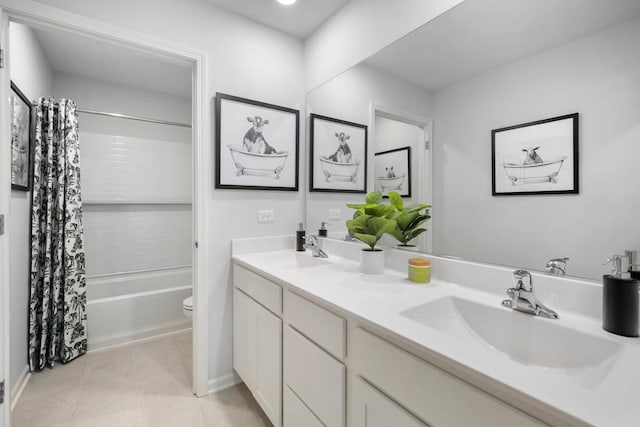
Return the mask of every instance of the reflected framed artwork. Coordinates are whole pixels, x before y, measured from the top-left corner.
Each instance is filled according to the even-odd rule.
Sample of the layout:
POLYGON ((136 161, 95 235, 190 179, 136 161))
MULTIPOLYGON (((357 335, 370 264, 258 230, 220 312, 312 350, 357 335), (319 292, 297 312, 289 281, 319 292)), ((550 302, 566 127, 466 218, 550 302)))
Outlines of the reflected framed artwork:
POLYGON ((13 190, 28 191, 31 187, 32 167, 33 108, 31 103, 12 80, 10 97, 11 105, 11 186, 13 190))
POLYGON ((314 114, 310 114, 310 192, 366 193, 367 159, 367 126, 338 119, 314 114))
POLYGON ((216 93, 216 153, 217 165, 215 179, 215 188, 222 189, 265 190, 298 191, 299 167, 299 110, 275 105, 221 93, 216 93))
POLYGON ((579 113, 566 115, 492 130, 492 196, 517 195, 564 194, 579 193, 579 113))
POLYGON ((375 154, 375 190, 383 193, 383 197, 388 197, 388 191, 394 191, 403 197, 411 197, 411 147, 404 147, 380 152, 375 154))

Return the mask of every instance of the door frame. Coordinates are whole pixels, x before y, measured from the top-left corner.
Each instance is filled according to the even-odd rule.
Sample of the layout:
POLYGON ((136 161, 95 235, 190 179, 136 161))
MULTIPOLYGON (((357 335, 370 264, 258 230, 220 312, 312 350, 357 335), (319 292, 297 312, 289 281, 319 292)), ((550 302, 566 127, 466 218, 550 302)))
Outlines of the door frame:
MULTIPOLYGON (((418 180, 421 184, 426 181, 428 185, 420 185, 417 192, 417 199, 421 202, 429 205, 433 205, 433 168, 434 161, 433 138, 433 119, 424 117, 393 107, 379 103, 374 102, 370 102, 369 106, 370 114, 369 123, 370 141, 368 170, 374 171, 376 123, 376 117, 382 117, 416 126, 422 130, 424 136, 421 141, 420 154, 420 167, 418 171, 418 180)), ((433 231, 434 227, 432 224, 430 232, 425 233, 424 246, 418 249, 427 252, 433 252, 433 231)), ((375 177, 373 173, 368 178, 367 188, 375 189, 375 177)), ((431 222, 433 225, 433 208, 429 208, 432 214, 431 222)))
MULTIPOLYGON (((207 257, 209 250, 207 227, 208 212, 207 195, 207 163, 210 157, 208 140, 210 133, 207 114, 207 56, 204 51, 173 44, 146 35, 29 0, 0 0, 2 22, 0 39, 5 50, 5 58, 8 59, 8 22, 13 21, 33 27, 70 32, 132 49, 179 64, 190 66, 192 70, 192 203, 193 224, 192 228, 193 316, 193 393, 198 397, 208 395, 209 311, 208 279, 209 275, 207 257)), ((10 189, 5 196, 4 191, 10 188, 10 179, 0 177, 0 210, 7 211, 10 189)), ((2 268, 0 279, 0 294, 5 307, 8 300, 8 268, 2 268)), ((10 135, 8 125, 8 103, 0 105, 0 130, 5 135, 10 135)), ((6 67, 0 74, 0 100, 8 93, 10 77, 6 67)), ((7 251, 1 251, 0 267, 8 266, 8 235, 0 241, 7 251)), ((4 336, 0 337, 5 343, 4 353, 8 356, 8 321, 3 323, 4 336)), ((4 164, 8 161, 0 154, 0 160, 4 164)), ((8 319, 8 311, 3 314, 8 319)), ((8 366, 8 357, 4 364, 8 366)))

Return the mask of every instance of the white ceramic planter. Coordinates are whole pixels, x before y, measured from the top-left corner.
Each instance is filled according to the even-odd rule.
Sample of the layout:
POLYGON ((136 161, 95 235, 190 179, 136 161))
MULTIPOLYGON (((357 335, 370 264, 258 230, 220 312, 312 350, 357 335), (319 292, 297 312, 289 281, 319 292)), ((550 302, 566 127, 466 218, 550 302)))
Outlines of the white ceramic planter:
POLYGON ((360 256, 360 269, 361 273, 366 274, 384 274, 384 269, 385 259, 383 250, 379 249, 374 250, 374 251, 363 249, 360 256))

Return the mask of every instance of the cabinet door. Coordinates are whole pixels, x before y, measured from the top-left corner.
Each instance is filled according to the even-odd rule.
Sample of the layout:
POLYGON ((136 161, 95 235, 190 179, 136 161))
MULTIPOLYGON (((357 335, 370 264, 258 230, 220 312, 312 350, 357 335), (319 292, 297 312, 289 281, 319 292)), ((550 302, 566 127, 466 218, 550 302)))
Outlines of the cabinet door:
POLYGON ((256 340, 255 322, 253 320, 255 317, 252 305, 255 304, 247 295, 235 288, 233 290, 234 299, 233 314, 233 365, 235 370, 249 388, 251 388, 257 383, 255 364, 256 357, 252 343, 256 340))
POLYGON ((282 320, 253 301, 255 327, 257 332, 255 346, 256 380, 253 392, 255 398, 275 427, 281 426, 282 402, 282 320))
POLYGON ((429 427, 423 423, 389 398, 371 386, 360 378, 356 378, 354 382, 354 386, 352 403, 353 427, 429 427))

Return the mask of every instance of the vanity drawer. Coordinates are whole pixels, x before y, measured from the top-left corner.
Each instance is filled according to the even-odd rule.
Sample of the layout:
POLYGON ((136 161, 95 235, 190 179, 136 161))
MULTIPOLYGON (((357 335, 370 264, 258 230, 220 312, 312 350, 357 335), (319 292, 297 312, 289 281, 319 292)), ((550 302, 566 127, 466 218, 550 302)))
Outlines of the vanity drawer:
POLYGON ((323 425, 309 409, 291 390, 288 386, 285 386, 283 396, 283 427, 323 427, 323 425))
POLYGON ((284 348, 283 352, 284 382, 295 394, 318 418, 325 427, 343 427, 345 423, 345 402, 346 370, 345 366, 292 328, 288 326, 284 328, 284 348))
POLYGON ((346 356, 346 321, 342 318, 299 296, 290 292, 286 292, 284 305, 286 320, 291 326, 315 343, 339 359, 344 359, 346 356))
POLYGON ((350 350, 355 370, 365 379, 428 424, 439 427, 455 427, 469 425, 480 427, 508 426, 513 427, 540 427, 545 425, 514 408, 378 337, 360 328, 354 328, 353 345, 350 350))
POLYGON ((243 291, 272 312, 280 316, 282 313, 282 288, 278 285, 243 267, 233 263, 233 280, 234 286, 243 291))

